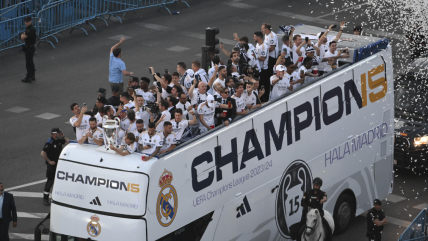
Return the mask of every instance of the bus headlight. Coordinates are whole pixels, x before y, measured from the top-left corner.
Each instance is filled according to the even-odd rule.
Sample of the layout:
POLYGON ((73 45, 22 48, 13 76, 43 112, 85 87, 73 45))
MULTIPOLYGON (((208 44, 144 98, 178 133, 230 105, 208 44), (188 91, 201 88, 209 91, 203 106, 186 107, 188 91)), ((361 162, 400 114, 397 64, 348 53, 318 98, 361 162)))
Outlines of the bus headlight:
POLYGON ((428 143, 428 136, 424 136, 420 137, 415 137, 414 140, 414 145, 416 146, 427 145, 428 143))

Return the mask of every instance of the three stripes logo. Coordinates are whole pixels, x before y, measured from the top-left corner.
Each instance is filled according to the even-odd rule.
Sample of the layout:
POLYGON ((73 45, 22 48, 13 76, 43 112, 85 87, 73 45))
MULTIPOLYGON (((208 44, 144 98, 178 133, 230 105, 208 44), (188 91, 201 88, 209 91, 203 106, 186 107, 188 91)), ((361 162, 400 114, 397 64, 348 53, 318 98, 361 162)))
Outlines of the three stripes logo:
POLYGON ((236 218, 239 218, 247 213, 251 212, 251 209, 248 201, 246 195, 243 200, 243 203, 237 208, 237 212, 238 212, 236 216, 236 218))
POLYGON ((98 197, 98 195, 95 199, 94 198, 92 202, 90 202, 90 204, 95 205, 102 206, 102 205, 98 197))

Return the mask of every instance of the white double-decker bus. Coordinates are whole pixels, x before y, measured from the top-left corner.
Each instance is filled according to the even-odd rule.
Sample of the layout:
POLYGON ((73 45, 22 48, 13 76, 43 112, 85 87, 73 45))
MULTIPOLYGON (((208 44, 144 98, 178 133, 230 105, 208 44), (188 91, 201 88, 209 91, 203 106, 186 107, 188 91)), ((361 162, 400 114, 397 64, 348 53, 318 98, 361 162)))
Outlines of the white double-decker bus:
POLYGON ((361 61, 344 67, 271 102, 226 126, 219 127, 180 146, 172 152, 146 162, 142 162, 140 154, 134 154, 123 157, 105 152, 103 147, 73 144, 66 146, 61 154, 52 195, 50 236, 51 240, 125 240, 129 241, 144 240, 221 240, 282 240, 290 238, 290 226, 300 221, 302 210, 300 202, 305 191, 311 189, 313 177, 321 177, 324 182, 322 189, 329 195, 324 207, 334 216, 336 232, 344 232, 354 217, 371 208, 374 198, 382 199, 392 192, 393 176, 393 120, 394 114, 393 71, 391 49, 387 48, 361 61))

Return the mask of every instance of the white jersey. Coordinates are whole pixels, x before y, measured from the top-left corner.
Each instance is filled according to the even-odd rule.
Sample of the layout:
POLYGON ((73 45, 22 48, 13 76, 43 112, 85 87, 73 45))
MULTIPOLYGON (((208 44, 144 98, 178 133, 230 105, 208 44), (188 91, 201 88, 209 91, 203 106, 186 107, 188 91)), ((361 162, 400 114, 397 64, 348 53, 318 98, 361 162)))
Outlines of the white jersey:
POLYGON ((221 83, 222 87, 225 88, 225 83, 226 79, 222 80, 218 78, 214 81, 213 85, 218 82, 221 83))
MULTIPOLYGON (((203 118, 205 122, 208 126, 214 126, 215 122, 214 123, 215 107, 208 107, 206 103, 198 106, 198 113, 199 115, 203 115, 203 118)), ((199 124, 200 128, 205 128, 201 121, 199 124)), ((216 103, 214 100, 214 105, 216 105, 216 103)))
POLYGON ((244 111, 246 107, 246 99, 247 95, 245 91, 244 92, 240 97, 238 97, 235 95, 232 96, 233 99, 234 97, 236 104, 236 112, 239 113, 244 111))
POLYGON ((143 111, 141 107, 140 106, 140 110, 136 112, 136 120, 138 115, 139 119, 142 119, 143 121, 144 126, 146 126, 147 127, 150 120, 151 115, 146 111, 143 111))
POLYGON ((181 140, 183 134, 185 130, 189 125, 189 121, 187 120, 182 119, 180 122, 177 122, 174 120, 171 121, 172 125, 173 133, 174 131, 177 141, 181 140))
POLYGON ((162 133, 158 133, 162 138, 162 146, 160 151, 166 150, 172 146, 170 145, 176 145, 177 143, 176 134, 173 132, 166 137, 165 138, 164 132, 160 132, 162 133))
POLYGON ((164 126, 163 126, 165 121, 170 121, 171 119, 171 115, 169 111, 167 110, 164 111, 160 114, 162 115, 160 116, 165 115, 164 119, 157 125, 156 130, 158 132, 163 132, 164 128, 164 126))
POLYGON ((207 84, 209 81, 206 71, 204 69, 200 68, 195 74, 195 78, 197 79, 198 83, 201 81, 202 81, 207 84))
POLYGON ((274 51, 269 52, 269 56, 276 59, 278 56, 277 57, 278 49, 278 40, 277 35, 273 32, 271 31, 269 34, 265 35, 265 39, 264 41, 269 47, 274 45, 275 47, 274 51))
POLYGON ((121 119, 120 124, 120 128, 126 132, 130 125, 130 122, 128 118, 126 117, 123 119, 121 119))
POLYGON ((304 57, 306 56, 304 47, 301 47, 300 50, 302 54, 299 56, 296 51, 297 50, 297 46, 294 44, 293 43, 293 48, 290 50, 292 50, 293 60, 292 58, 293 65, 297 60, 298 62, 299 57, 304 57))
MULTIPOLYGON (((338 52, 337 50, 333 53, 332 54, 330 50, 326 52, 324 56, 324 58, 326 58, 338 56, 338 52)), ((334 67, 338 67, 338 60, 339 62, 338 58, 335 63, 335 66, 331 66, 334 68, 334 67)), ((328 62, 329 61, 325 62, 328 63, 328 62)))
POLYGON ((140 138, 140 137, 142 134, 143 132, 144 134, 144 130, 140 133, 138 130, 138 129, 134 130, 132 133, 134 134, 136 142, 138 142, 140 138))
POLYGON ((87 140, 89 144, 96 144, 93 139, 99 140, 104 138, 104 132, 102 128, 98 127, 97 126, 94 132, 91 128, 88 129, 84 132, 82 137, 86 135, 87 133, 91 132, 93 137, 93 138, 88 137, 87 140))
MULTIPOLYGON (((209 81, 214 74, 215 72, 215 67, 213 67, 209 69, 208 72, 208 79, 209 81)), ((225 65, 218 64, 218 67, 224 66, 225 65)), ((216 76, 217 78, 218 76, 218 72, 216 76)), ((214 64, 211 65, 214 66, 214 64)))
POLYGON ((80 140, 82 137, 84 132, 88 129, 89 129, 89 119, 92 117, 88 115, 84 115, 81 122, 80 126, 77 127, 75 125, 75 123, 78 119, 78 117, 74 116, 70 118, 70 122, 72 126, 77 128, 76 129, 76 140, 80 140))
POLYGON ((101 125, 101 127, 104 123, 104 121, 103 116, 102 118, 99 111, 94 117, 95 117, 97 121, 97 125, 98 127, 100 123, 101 125))
POLYGON ((290 88, 290 82, 289 78, 286 78, 285 76, 274 85, 272 84, 273 80, 277 79, 278 78, 275 74, 274 76, 271 76, 270 81, 271 85, 273 86, 271 91, 269 100, 272 100, 286 93, 290 92, 288 88, 289 86, 290 88))
POLYGON ((141 151, 141 153, 148 155, 150 155, 155 151, 157 147, 162 147, 162 137, 160 134, 156 133, 152 136, 150 137, 147 131, 141 134, 138 143, 144 147, 146 146, 150 146, 152 148, 146 149, 141 151))
POLYGON ((156 102, 156 98, 153 93, 149 91, 145 92, 141 89, 135 89, 136 95, 141 95, 145 101, 144 100, 144 105, 147 105, 147 101, 152 102, 156 102))
POLYGON ((248 63, 251 66, 257 66, 257 67, 260 71, 260 64, 257 58, 258 54, 257 56, 256 50, 253 46, 253 50, 250 50, 250 48, 247 52, 247 57, 249 58, 248 63))
POLYGON ((311 69, 307 69, 303 64, 299 69, 298 71, 299 75, 302 71, 305 73, 305 80, 304 83, 313 81, 316 78, 314 77, 313 77, 306 75, 308 73, 312 73, 312 70, 311 69))
POLYGON ((206 101, 206 98, 211 94, 207 93, 201 94, 200 95, 199 90, 195 89, 193 92, 193 95, 191 99, 191 103, 192 105, 197 104, 199 105, 200 104, 206 101))
POLYGON ((186 71, 181 80, 182 82, 182 84, 187 90, 191 88, 193 84, 193 81, 195 77, 195 75, 189 75, 186 71))
MULTIPOLYGON (((167 90, 162 88, 162 97, 163 99, 167 99, 167 96, 168 98, 171 94, 167 92, 167 90)), ((175 85, 172 83, 167 86, 173 87, 175 85)))
POLYGON ((246 105, 248 105, 255 106, 257 103, 257 97, 255 91, 252 91, 251 95, 247 95, 246 98, 246 103, 245 101, 246 105))
MULTIPOLYGON (((329 42, 330 44, 329 40, 326 44, 321 44, 321 46, 319 46, 320 52, 320 56, 318 57, 322 58, 320 59, 325 58, 325 54, 329 51, 329 42)), ((321 62, 319 67, 317 67, 321 70, 323 70, 328 67, 328 62, 321 62)))
POLYGON ((124 150, 128 151, 131 154, 138 151, 138 142, 133 142, 133 143, 129 145, 125 143, 126 144, 122 146, 124 146, 124 150))
MULTIPOLYGON (((188 102, 187 102, 184 104, 183 104, 180 102, 179 102, 175 105, 176 109, 181 109, 183 113, 183 117, 182 118, 187 120, 187 119, 191 120, 193 119, 192 115, 188 113, 187 109, 191 104, 188 102)), ((175 118, 175 116, 173 116, 170 118, 175 118)), ((175 131, 174 131, 174 132, 178 133, 175 131)))
POLYGON ((263 61, 259 60, 259 65, 261 68, 261 70, 266 70, 268 67, 269 48, 267 44, 263 42, 262 44, 258 44, 258 42, 256 46, 257 52, 258 57, 265 57, 267 58, 263 61))
POLYGON ((289 58, 290 57, 291 59, 291 55, 292 49, 291 51, 290 47, 285 44, 282 45, 281 53, 284 52, 286 52, 285 57, 285 58, 289 58))
MULTIPOLYGON (((284 78, 285 78, 289 80, 289 83, 292 83, 290 82, 295 81, 301 79, 300 77, 300 73, 299 73, 295 71, 291 75, 286 72, 285 71, 284 78)), ((301 86, 301 83, 298 83, 293 85, 293 90, 295 90, 301 86)))
POLYGON ((135 104, 134 103, 130 101, 129 103, 125 104, 124 105, 124 109, 126 109, 128 111, 135 108, 135 104))
POLYGON ((132 124, 129 120, 129 125, 127 129, 126 128, 126 133, 131 133, 135 130, 137 129, 136 123, 136 119, 132 124))

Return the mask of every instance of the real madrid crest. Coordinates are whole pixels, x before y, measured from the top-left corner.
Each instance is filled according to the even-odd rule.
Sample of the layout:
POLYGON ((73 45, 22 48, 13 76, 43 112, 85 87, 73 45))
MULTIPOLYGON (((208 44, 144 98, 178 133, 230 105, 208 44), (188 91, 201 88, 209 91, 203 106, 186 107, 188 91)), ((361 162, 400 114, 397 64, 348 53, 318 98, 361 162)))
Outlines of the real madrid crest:
POLYGON ((160 178, 159 179, 159 186, 161 189, 158 197, 156 206, 157 206, 156 210, 157 218, 160 224, 165 227, 169 226, 173 221, 175 217, 177 212, 178 204, 177 194, 175 188, 171 184, 173 177, 172 173, 165 169, 160 178))
POLYGON ((97 215, 92 215, 90 219, 91 219, 87 226, 87 231, 89 235, 93 237, 97 237, 101 232, 101 226, 99 222, 100 219, 99 218, 97 215))

